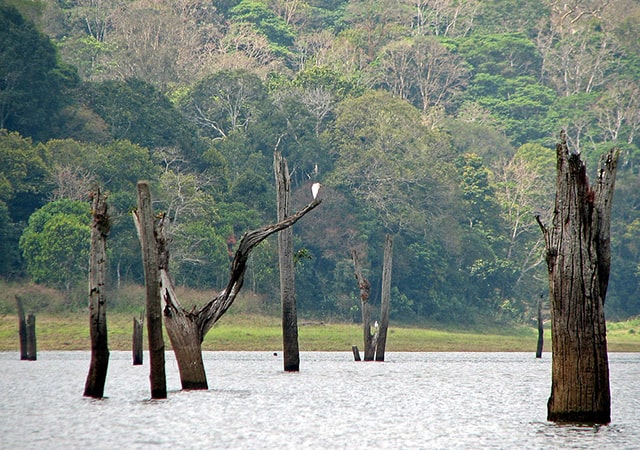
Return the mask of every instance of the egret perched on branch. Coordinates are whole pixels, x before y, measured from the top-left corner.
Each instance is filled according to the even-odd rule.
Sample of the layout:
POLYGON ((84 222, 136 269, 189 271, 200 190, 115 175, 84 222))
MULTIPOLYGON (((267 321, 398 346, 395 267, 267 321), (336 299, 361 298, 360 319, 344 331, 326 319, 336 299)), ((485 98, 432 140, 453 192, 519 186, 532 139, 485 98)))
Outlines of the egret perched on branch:
POLYGON ((320 183, 316 182, 317 183, 313 183, 311 188, 312 190, 313 199, 315 200, 319 192, 321 185, 320 183))

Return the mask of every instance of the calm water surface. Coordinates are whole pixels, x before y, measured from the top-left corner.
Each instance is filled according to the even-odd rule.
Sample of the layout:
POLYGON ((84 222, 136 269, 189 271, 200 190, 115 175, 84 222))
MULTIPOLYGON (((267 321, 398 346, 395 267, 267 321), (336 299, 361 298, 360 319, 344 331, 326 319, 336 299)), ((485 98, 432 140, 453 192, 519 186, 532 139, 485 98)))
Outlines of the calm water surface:
POLYGON ((90 356, 89 352, 40 352, 36 362, 19 361, 18 353, 0 353, 0 449, 67 449, 156 448, 191 449, 208 448, 249 449, 272 448, 312 449, 371 448, 460 448, 531 449, 575 448, 640 449, 640 354, 610 354, 612 425, 595 427, 558 426, 546 421, 546 403, 550 390, 550 353, 539 360, 529 353, 387 353, 387 363, 354 362, 351 353, 301 353, 301 373, 283 373, 281 357, 268 352, 205 352, 205 361, 210 390, 181 392, 175 359, 167 352, 168 400, 150 400, 148 354, 144 366, 132 366, 130 352, 112 352, 105 391, 106 399, 94 400, 82 397, 90 356))

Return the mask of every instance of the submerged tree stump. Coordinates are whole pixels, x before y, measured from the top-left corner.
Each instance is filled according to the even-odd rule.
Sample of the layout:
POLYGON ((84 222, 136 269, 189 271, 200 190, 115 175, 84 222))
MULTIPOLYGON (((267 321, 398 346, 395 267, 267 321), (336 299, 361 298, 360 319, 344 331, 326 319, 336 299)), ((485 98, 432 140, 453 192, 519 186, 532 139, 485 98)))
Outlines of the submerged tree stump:
POLYGON ((27 329, 26 318, 23 305, 22 300, 19 296, 16 296, 17 310, 18 314, 19 328, 20 356, 20 360, 28 360, 27 341, 27 329))
MULTIPOLYGON (((355 276, 357 281, 360 293, 361 310, 363 331, 364 347, 364 361, 373 361, 375 357, 375 349, 374 336, 371 332, 371 320, 370 305, 368 301, 370 294, 371 285, 367 278, 363 275, 357 251, 354 247, 351 252, 352 259, 354 263, 355 276)), ((360 361, 359 351, 355 360, 360 361)), ((354 348, 357 352, 357 347, 354 348)))
POLYGON ((376 346, 376 361, 384 361, 389 320, 390 302, 391 277, 392 271, 393 249, 393 237, 387 233, 385 240, 382 281, 381 309, 380 326, 376 346))
POLYGON ((552 389, 548 404, 548 420, 557 422, 606 424, 610 422, 610 390, 604 306, 610 271, 610 245, 609 226, 618 154, 615 148, 601 157, 597 180, 590 186, 580 154, 569 151, 564 133, 557 147, 557 174, 555 207, 552 226, 548 228, 536 217, 544 235, 549 278, 552 325, 552 389))
POLYGON ((100 190, 96 188, 92 194, 92 209, 93 215, 91 235, 91 243, 89 267, 89 318, 91 345, 91 359, 89 372, 86 379, 84 396, 95 398, 103 398, 109 358, 106 314, 106 298, 105 294, 106 272, 106 242, 110 227, 110 223, 107 209, 106 196, 101 194, 100 190))
POLYGON ((142 314, 140 319, 133 317, 133 326, 132 349, 133 365, 143 365, 143 328, 144 320, 142 314))
POLYGON ((146 287, 146 306, 150 368, 150 381, 151 395, 153 399, 162 399, 167 398, 165 362, 165 350, 162 327, 162 311, 160 290, 161 286, 159 266, 159 254, 156 239, 156 228, 148 182, 140 181, 137 186, 138 194, 138 208, 134 215, 137 219, 139 237, 141 245, 146 287))
POLYGON ((18 313, 19 327, 20 355, 20 360, 37 360, 36 331, 35 324, 36 320, 34 314, 25 315, 22 299, 18 296, 16 296, 17 309, 18 313))
POLYGON ((356 362, 361 361, 361 358, 359 350, 357 346, 353 345, 352 348, 353 355, 356 362))
MULTIPOLYGON (((278 232, 278 248, 280 279, 283 343, 283 358, 284 370, 288 372, 299 372, 300 359, 299 352, 296 297, 295 292, 295 282, 293 248, 293 235, 292 228, 288 227, 278 232)), ((277 221, 284 221, 290 214, 290 176, 286 159, 276 150, 274 156, 274 168, 277 196, 277 221)))
POLYGON ((543 296, 541 295, 538 301, 537 312, 537 320, 538 336, 536 352, 536 358, 541 358, 542 356, 544 344, 544 326, 542 310, 542 304, 543 296))
POLYGON ((37 355, 36 332, 36 316, 33 314, 28 314, 26 321, 26 331, 27 343, 26 360, 33 361, 37 360, 37 355))

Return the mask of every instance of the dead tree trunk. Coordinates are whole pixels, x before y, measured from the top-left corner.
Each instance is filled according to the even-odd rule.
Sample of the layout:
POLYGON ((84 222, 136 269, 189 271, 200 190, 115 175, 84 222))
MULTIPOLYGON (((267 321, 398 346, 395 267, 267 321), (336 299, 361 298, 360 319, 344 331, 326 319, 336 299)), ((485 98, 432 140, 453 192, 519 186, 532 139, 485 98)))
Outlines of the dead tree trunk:
POLYGON ((37 355, 36 332, 36 316, 33 314, 28 314, 26 321, 27 350, 27 355, 26 359, 32 361, 37 360, 37 355))
POLYGON ((140 319, 133 317, 133 328, 132 345, 132 349, 133 365, 143 365, 143 327, 144 321, 142 313, 140 319))
POLYGON ((382 283, 381 306, 380 328, 376 348, 376 361, 384 361, 387 335, 389 321, 390 295, 392 264, 393 248, 393 237, 387 233, 385 241, 383 265, 382 283))
MULTIPOLYGON (((375 351, 374 336, 371 332, 371 319, 370 306, 368 302, 370 294, 370 283, 367 278, 364 277, 356 249, 352 249, 351 255, 354 263, 355 275, 358 285, 360 293, 361 308, 363 332, 364 344, 364 361, 373 361, 375 356, 375 351)), ((360 360, 358 355, 357 361, 360 360)))
POLYGON ((28 360, 28 346, 27 327, 26 318, 23 305, 22 300, 19 296, 16 296, 17 310, 18 314, 19 326, 20 355, 20 360, 28 360))
MULTIPOLYGON (((208 389, 200 345, 207 333, 232 304, 243 285, 247 261, 252 250, 261 242, 271 235, 291 226, 310 211, 320 204, 322 200, 315 200, 297 213, 275 224, 248 232, 241 239, 232 262, 230 278, 225 289, 201 308, 188 311, 181 306, 175 291, 175 287, 169 272, 169 256, 164 220, 160 221, 155 247, 160 255, 158 260, 160 275, 161 294, 166 328, 176 357, 183 389, 208 389)), ((143 226, 138 217, 136 223, 139 233, 143 226)))
POLYGON ((110 225, 106 201, 106 196, 102 195, 98 188, 92 194, 92 211, 93 215, 91 235, 90 261, 89 268, 89 303, 91 350, 91 362, 85 385, 84 396, 96 398, 103 398, 109 359, 106 313, 105 283, 106 277, 106 242, 109 231, 110 225))
POLYGON ((542 356, 544 341, 544 327, 542 311, 542 307, 543 295, 541 295, 538 301, 537 316, 538 336, 536 354, 536 358, 541 358, 542 356))
POLYGON ((142 181, 137 184, 138 194, 138 208, 134 215, 137 219, 139 236, 142 249, 142 256, 145 276, 147 324, 149 347, 151 396, 155 399, 167 398, 166 383, 164 343, 162 331, 162 313, 160 293, 160 283, 158 247, 156 241, 156 233, 155 220, 152 208, 151 199, 148 183, 142 181))
MULTIPOLYGON (((278 232, 278 246, 280 279, 283 343, 283 356, 284 370, 290 372, 298 372, 300 363, 298 338, 297 309, 295 291, 295 284, 293 250, 293 235, 292 228, 290 227, 278 232)), ((290 176, 286 159, 276 150, 274 156, 274 167, 277 196, 277 221, 286 220, 290 213, 290 176)))
POLYGON ((25 313, 22 300, 19 296, 16 296, 17 307, 19 322, 20 355, 20 360, 29 360, 33 361, 37 360, 36 329, 35 325, 36 321, 35 315, 31 314, 25 317, 25 313))
POLYGON ((548 420, 557 422, 610 423, 610 393, 604 305, 610 270, 610 246, 609 225, 618 154, 615 148, 601 158, 598 176, 593 186, 589 185, 585 166, 578 154, 568 151, 564 132, 557 147, 557 174, 555 207, 552 225, 549 229, 537 218, 545 239, 546 255, 549 277, 552 324, 552 389, 548 404, 548 420))

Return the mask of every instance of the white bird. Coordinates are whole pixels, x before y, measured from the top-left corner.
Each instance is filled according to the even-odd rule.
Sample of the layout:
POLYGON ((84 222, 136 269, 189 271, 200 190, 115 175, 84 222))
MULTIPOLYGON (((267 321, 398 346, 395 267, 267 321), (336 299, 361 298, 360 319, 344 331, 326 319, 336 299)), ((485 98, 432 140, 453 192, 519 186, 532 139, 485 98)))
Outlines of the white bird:
POLYGON ((315 200, 319 192, 321 185, 320 183, 316 182, 317 183, 313 183, 311 188, 312 190, 313 199, 315 200))

